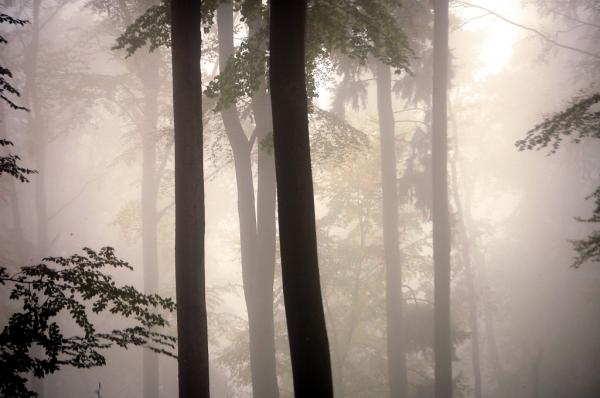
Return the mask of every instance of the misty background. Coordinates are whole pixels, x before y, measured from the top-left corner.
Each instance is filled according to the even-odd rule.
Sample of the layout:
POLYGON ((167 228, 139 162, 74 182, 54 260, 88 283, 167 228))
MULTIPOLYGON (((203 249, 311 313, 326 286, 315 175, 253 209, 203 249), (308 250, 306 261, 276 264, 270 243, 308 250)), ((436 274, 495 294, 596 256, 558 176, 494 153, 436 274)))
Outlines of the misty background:
MULTIPOLYGON (((451 85, 449 93, 449 171, 452 240, 452 312, 456 397, 474 397, 470 310, 475 301, 483 397, 600 397, 600 311, 600 269, 593 262, 576 269, 570 267, 575 255, 570 241, 590 235, 593 226, 574 220, 592 213, 593 201, 584 199, 596 190, 600 163, 598 142, 589 139, 577 144, 565 140, 555 155, 547 149, 520 152, 514 144, 547 115, 565 108, 572 98, 596 85, 600 59, 553 44, 557 42, 597 54, 600 9, 574 8, 571 17, 552 11, 551 1, 473 0, 473 4, 457 1, 451 3, 451 85)), ((154 3, 150 1, 42 0, 39 13, 39 47, 32 49, 33 22, 19 28, 1 26, 8 43, 0 48, 1 62, 14 73, 14 81, 31 113, 16 112, 1 104, 2 133, 14 142, 25 166, 38 170, 25 185, 4 176, 0 179, 0 261, 10 269, 39 262, 43 257, 73 254, 83 247, 114 246, 119 257, 134 265, 135 272, 114 275, 122 282, 144 289, 143 199, 144 145, 155 144, 154 176, 158 284, 154 289, 162 295, 174 297, 174 223, 173 138, 170 50, 162 46, 150 53, 145 46, 127 58, 127 51, 112 49, 125 28, 154 3), (154 120, 147 121, 148 97, 156 98, 154 120), (37 64, 32 65, 32 51, 37 51, 37 64)), ((374 67, 354 65, 341 56, 335 60, 321 59, 316 72, 316 90, 310 122, 321 281, 336 397, 386 396, 385 310, 379 136, 374 67), (340 65, 355 72, 342 75, 340 65)), ((433 372, 432 336, 433 314, 429 149, 431 77, 430 2, 413 0, 407 6, 417 17, 403 25, 416 53, 411 73, 392 74, 399 205, 399 246, 403 266, 408 378, 412 398, 431 397, 433 372)), ((233 155, 219 113, 213 111, 214 100, 207 99, 204 107, 207 290, 212 392, 214 397, 251 397, 247 318, 242 282, 239 228, 233 155)), ((45 397, 142 397, 142 349, 111 349, 104 367, 89 370, 65 369, 45 379, 45 397)), ((277 253, 274 290, 275 334, 278 384, 282 398, 293 395, 279 265, 277 253)), ((205 87, 218 73, 217 29, 215 25, 203 38, 203 83, 205 87)), ((177 396, 177 372, 175 359, 159 357, 159 396, 177 396)), ((3 1, 3 12, 32 22, 34 0, 3 1)), ((248 137, 254 125, 247 104, 238 103, 239 116, 248 137)), ((235 46, 248 34, 239 15, 234 13, 235 46)), ((124 320, 104 317, 97 320, 103 328, 124 320)), ((3 298, 0 307, 4 322, 12 304, 3 298)), ((176 334, 174 314, 169 314, 172 333, 176 334)), ((256 147, 251 155, 256 179, 256 147)))

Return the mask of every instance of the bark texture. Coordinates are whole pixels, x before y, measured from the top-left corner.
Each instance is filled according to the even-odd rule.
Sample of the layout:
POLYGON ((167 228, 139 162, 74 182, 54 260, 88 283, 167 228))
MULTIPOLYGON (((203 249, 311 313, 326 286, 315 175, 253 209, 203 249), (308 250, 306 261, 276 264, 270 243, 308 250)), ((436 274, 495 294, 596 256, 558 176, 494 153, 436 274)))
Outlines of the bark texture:
POLYGON ((317 252, 314 203, 308 129, 307 102, 305 79, 304 44, 306 15, 306 2, 301 0, 271 0, 270 48, 270 77, 273 119, 273 130, 277 188, 283 287, 295 394, 296 398, 313 397, 333 397, 330 356, 320 286, 317 252))
POLYGON ((176 223, 175 239, 176 251, 176 280, 179 381, 179 398, 202 398, 209 397, 209 373, 204 260, 204 233, 205 229, 202 118, 200 57, 201 39, 201 23, 200 2, 193 0, 171 0, 171 19, 174 116, 175 140, 175 183, 176 223))

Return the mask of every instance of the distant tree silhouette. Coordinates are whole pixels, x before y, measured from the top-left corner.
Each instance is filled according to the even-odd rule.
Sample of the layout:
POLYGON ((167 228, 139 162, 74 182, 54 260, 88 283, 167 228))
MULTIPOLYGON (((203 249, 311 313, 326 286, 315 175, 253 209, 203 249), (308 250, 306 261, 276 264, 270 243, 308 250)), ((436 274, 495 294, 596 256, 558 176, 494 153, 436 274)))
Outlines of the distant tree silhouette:
POLYGON ((452 356, 450 310, 450 231, 448 201, 447 155, 447 104, 449 52, 448 47, 448 31, 449 27, 448 12, 448 0, 434 0, 434 38, 433 93, 432 156, 433 196, 432 209, 433 236, 434 280, 434 314, 435 394, 435 398, 452 398, 452 356))

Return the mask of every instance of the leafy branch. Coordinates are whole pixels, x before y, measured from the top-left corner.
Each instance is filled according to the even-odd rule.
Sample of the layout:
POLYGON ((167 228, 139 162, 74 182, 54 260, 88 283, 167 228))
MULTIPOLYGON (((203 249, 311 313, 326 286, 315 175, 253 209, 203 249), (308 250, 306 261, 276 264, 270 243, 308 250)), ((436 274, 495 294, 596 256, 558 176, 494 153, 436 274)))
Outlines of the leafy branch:
POLYGON ((101 352, 115 345, 120 347, 143 346, 155 352, 174 357, 173 351, 176 339, 154 329, 168 326, 168 322, 159 311, 175 311, 175 304, 171 298, 163 298, 155 294, 148 295, 138 292, 133 286, 118 286, 106 269, 133 269, 127 263, 117 258, 112 248, 105 247, 97 251, 87 248, 83 248, 83 254, 77 254, 67 257, 47 257, 38 265, 22 267, 16 274, 9 275, 5 267, 0 267, 0 286, 11 286, 9 298, 22 304, 20 310, 12 314, 0 334, 0 396, 23 397, 36 397, 36 393, 29 390, 26 385, 26 375, 31 372, 40 379, 57 371, 63 366, 71 366, 79 368, 88 368, 106 365, 106 360, 101 352), (89 318, 90 312, 96 314, 107 313, 135 320, 135 325, 109 331, 99 331, 89 318), (66 337, 57 322, 58 316, 67 314, 79 328, 81 333, 66 337), (38 348, 43 355, 39 356, 31 355, 31 348, 38 348))

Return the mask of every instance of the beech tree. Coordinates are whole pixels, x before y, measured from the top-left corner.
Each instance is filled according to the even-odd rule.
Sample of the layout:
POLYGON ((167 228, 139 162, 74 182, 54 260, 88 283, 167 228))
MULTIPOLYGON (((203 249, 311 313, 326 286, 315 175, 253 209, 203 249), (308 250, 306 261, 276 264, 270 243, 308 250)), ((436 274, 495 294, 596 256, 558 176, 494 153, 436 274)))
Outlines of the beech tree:
POLYGON ((294 383, 295 397, 333 397, 329 348, 321 295, 318 263, 313 190, 308 125, 308 104, 306 91, 305 62, 305 44, 306 2, 302 0, 273 0, 271 4, 269 72, 272 104, 274 149, 277 187, 283 289, 294 383))
POLYGON ((209 372, 204 263, 204 236, 205 232, 202 117, 200 57, 201 39, 201 15, 200 2, 193 0, 172 0, 171 5, 171 27, 175 145, 175 186, 176 220, 175 243, 178 351, 179 397, 184 398, 200 398, 209 397, 209 372))

